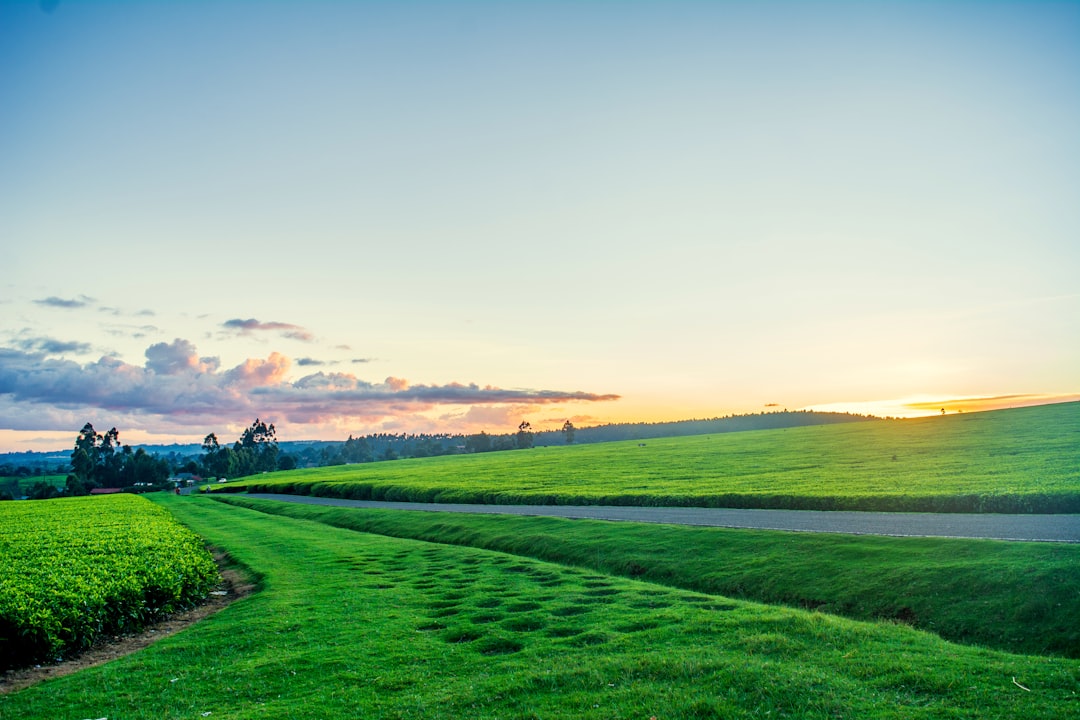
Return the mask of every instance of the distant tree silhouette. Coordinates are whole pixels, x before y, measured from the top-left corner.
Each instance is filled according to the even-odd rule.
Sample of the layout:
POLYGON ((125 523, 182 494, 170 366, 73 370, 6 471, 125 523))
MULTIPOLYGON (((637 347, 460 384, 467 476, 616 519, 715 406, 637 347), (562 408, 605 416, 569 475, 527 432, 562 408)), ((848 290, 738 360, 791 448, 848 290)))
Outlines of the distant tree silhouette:
POLYGON ((467 453, 487 452, 492 450, 492 437, 483 431, 478 434, 470 435, 465 439, 465 449, 467 453))
POLYGON ((534 435, 531 429, 531 424, 527 421, 523 421, 518 427, 518 431, 515 437, 515 444, 518 449, 527 449, 533 447, 534 439, 534 435))

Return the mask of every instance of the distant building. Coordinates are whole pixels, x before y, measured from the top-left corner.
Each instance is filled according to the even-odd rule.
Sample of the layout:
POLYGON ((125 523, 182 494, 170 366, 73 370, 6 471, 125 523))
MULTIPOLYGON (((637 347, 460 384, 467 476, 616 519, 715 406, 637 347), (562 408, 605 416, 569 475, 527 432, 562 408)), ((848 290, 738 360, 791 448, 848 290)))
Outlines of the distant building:
POLYGON ((114 494, 123 492, 123 488, 95 488, 90 491, 89 495, 101 495, 114 494))
POLYGON ((173 483, 178 487, 191 487, 201 482, 204 480, 200 477, 191 473, 183 472, 168 478, 167 482, 173 483))

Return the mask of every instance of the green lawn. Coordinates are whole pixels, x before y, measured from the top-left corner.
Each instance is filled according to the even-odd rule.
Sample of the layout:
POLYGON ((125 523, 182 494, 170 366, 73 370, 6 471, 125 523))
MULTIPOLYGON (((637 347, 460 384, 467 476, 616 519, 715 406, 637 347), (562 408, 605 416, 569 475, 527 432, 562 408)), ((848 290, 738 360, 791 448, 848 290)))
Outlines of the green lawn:
POLYGON ((155 499, 259 576, 262 590, 206 621, 134 655, 0 698, 0 717, 11 718, 361 718, 766 718, 1076 718, 1080 704, 1080 663, 1074 660, 1017 655, 956 645, 900 625, 856 622, 823 614, 754 604, 486 550, 366 534, 248 510, 203 498, 160 495, 155 499))
POLYGON ((804 608, 865 620, 894 620, 928 630, 951 640, 1019 652, 1080 656, 1080 545, 927 538, 901 538, 777 532, 532 517, 473 515, 319 507, 225 495, 221 500, 267 512, 365 532, 496 550, 691 590, 804 608))
POLYGON ((964 512, 1080 512, 1080 402, 920 419, 822 426, 599 444, 420 459, 275 473, 242 480, 216 491, 272 491, 366 499, 483 503, 651 505, 964 512))

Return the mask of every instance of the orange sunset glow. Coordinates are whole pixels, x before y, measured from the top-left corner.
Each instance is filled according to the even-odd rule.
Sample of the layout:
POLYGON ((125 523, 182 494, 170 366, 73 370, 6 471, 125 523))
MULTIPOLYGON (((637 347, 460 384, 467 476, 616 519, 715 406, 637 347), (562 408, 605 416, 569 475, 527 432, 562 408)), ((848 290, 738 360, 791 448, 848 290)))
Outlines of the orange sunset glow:
POLYGON ((127 442, 199 442, 209 431, 232 437, 257 417, 275 424, 279 438, 342 440, 352 434, 510 432, 525 420, 537 428, 665 421, 807 408, 902 418, 1080 399, 1080 147, 1079 6, 1074 3, 801 3, 674 2, 405 4, 394 3, 258 4, 258 33, 245 3, 0 3, 0 93, 7 111, 0 118, 0 451, 67 449, 84 423, 117 428, 127 442))

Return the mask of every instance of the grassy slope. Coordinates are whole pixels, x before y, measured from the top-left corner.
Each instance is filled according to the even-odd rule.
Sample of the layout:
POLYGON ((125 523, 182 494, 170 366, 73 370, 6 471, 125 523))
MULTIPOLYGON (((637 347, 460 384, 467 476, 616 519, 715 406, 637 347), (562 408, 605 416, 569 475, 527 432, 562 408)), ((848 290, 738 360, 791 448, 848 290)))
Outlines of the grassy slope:
POLYGON ((811 608, 856 619, 895 619, 935 633, 951 640, 1020 652, 1080 655, 1080 545, 962 540, 826 535, 619 523, 551 518, 445 514, 317 507, 230 496, 221 499, 268 512, 367 532, 497 550, 656 582, 675 587, 764 602, 811 608))
MULTIPOLYGON (((48 484, 58 488, 64 488, 66 481, 66 475, 49 474, 44 476, 39 475, 27 477, 14 477, 23 493, 28 493, 35 483, 44 481, 48 484)), ((11 476, 0 476, 0 483, 11 478, 11 476)))
POLYGON ((128 719, 212 717, 245 718, 639 717, 1060 718, 1077 715, 1080 669, 1076 661, 1012 655, 960 646, 900 626, 859 623, 826 615, 732 601, 485 551, 369 535, 254 512, 203 499, 163 496, 158 499, 197 531, 261 575, 264 590, 205 622, 137 654, 0 698, 0 716, 15 718, 103 717, 128 719))
POLYGON ((400 461, 276 473, 237 482, 227 490, 247 489, 357 498, 447 502, 657 505, 925 511, 1080 512, 1080 402, 1038 407, 901 421, 851 424, 652 440, 644 444, 624 442, 400 461))

